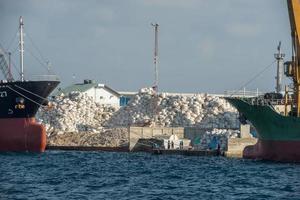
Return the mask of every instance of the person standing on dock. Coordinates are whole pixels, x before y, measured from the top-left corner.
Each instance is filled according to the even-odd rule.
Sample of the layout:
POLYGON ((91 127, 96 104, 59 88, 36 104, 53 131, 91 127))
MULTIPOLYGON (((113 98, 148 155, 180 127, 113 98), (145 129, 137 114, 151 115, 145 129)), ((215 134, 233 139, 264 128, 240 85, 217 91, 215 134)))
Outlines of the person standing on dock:
POLYGON ((174 141, 172 139, 171 144, 171 149, 174 149, 174 141))
POLYGON ((220 142, 219 144, 218 142, 217 147, 217 155, 220 156, 221 154, 220 142))
POLYGON ((168 140, 167 149, 170 149, 170 140, 168 140))
POLYGON ((180 140, 179 147, 181 149, 183 149, 183 142, 184 141, 180 140))

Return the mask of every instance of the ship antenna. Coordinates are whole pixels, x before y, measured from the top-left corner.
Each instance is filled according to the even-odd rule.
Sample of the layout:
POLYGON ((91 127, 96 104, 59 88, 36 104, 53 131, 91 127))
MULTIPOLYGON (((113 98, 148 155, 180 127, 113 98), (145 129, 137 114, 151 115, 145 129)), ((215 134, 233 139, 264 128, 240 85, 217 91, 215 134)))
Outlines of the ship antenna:
POLYGON ((20 38, 19 45, 20 51, 19 49, 20 53, 20 69, 21 67, 20 77, 21 81, 24 81, 24 49, 23 32, 23 27, 24 25, 22 16, 20 16, 19 25, 19 30, 20 38))

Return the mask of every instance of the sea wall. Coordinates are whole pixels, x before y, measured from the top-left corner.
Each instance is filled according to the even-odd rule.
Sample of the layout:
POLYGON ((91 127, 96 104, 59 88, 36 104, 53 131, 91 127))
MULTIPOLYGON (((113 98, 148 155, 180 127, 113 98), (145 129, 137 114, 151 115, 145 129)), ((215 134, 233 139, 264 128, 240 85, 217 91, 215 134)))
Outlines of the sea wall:
POLYGON ((227 151, 228 144, 228 140, 234 138, 238 138, 240 135, 240 131, 237 129, 215 129, 217 128, 211 129, 204 129, 197 127, 185 127, 184 130, 184 138, 190 139, 191 140, 191 144, 195 149, 199 149, 202 150, 216 148, 219 143, 220 147, 223 151, 227 151))

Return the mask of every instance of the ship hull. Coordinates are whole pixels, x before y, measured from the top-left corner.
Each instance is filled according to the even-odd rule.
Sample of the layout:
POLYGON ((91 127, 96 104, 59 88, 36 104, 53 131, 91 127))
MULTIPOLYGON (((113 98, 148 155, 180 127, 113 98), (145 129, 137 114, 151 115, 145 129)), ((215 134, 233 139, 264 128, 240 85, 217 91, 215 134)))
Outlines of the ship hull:
POLYGON ((8 118, 6 119, 0 119, 0 128, 1 126, 0 135, 0 151, 5 151, 26 152, 26 151, 33 152, 44 152, 46 147, 46 132, 44 127, 40 124, 36 123, 35 118, 8 118))
POLYGON ((291 116, 285 116, 281 115, 274 110, 270 105, 253 105, 241 99, 235 98, 225 98, 249 121, 250 121, 255 128, 257 132, 258 140, 257 144, 250 146, 246 147, 243 152, 243 157, 245 158, 258 159, 280 161, 289 162, 300 162, 300 118, 295 117, 291 116))
POLYGON ((59 81, 23 81, 25 82, 15 81, 17 82, 0 83, 0 152, 14 151, 17 152, 44 152, 46 145, 46 132, 43 126, 35 121, 35 117, 36 113, 42 104, 46 104, 46 99, 59 83, 59 81))
POLYGON ((257 143, 257 144, 249 146, 246 147, 243 152, 243 157, 247 159, 260 159, 273 161, 290 162, 300 162, 300 151, 299 149, 300 145, 300 141, 283 141, 265 140, 259 139, 257 143))

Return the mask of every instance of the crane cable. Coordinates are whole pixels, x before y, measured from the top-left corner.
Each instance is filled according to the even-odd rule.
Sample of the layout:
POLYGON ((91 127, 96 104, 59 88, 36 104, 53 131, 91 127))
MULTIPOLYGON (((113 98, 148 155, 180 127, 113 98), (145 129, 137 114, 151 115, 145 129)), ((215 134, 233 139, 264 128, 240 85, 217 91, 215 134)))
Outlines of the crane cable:
POLYGON ((37 60, 37 61, 40 65, 44 66, 44 68, 49 72, 47 73, 51 72, 49 66, 48 66, 44 63, 36 56, 34 54, 30 49, 27 49, 30 55, 37 60))
POLYGON ((275 59, 273 62, 268 65, 262 70, 260 71, 254 76, 250 79, 244 84, 236 91, 232 94, 229 96, 231 97, 236 94, 239 93, 237 92, 244 88, 248 85, 258 77, 270 68, 276 61, 275 59))
POLYGON ((11 46, 15 40, 18 34, 18 30, 17 28, 13 37, 8 44, 8 47, 6 48, 9 52, 9 50, 11 46))
POLYGON ((45 58, 40 50, 37 46, 33 41, 33 40, 28 32, 26 32, 27 36, 28 36, 29 40, 40 56, 42 60, 46 63, 47 63, 47 59, 45 59, 45 58))
POLYGON ((20 72, 13 60, 11 60, 11 63, 13 67, 18 74, 20 74, 20 72))
POLYGON ((34 43, 32 38, 28 32, 26 32, 26 33, 28 37, 30 42, 34 48, 38 53, 40 58, 39 58, 36 56, 34 54, 29 48, 28 51, 31 55, 32 56, 42 65, 44 66, 49 73, 53 73, 53 71, 50 67, 49 64, 49 60, 45 58, 40 50, 35 43, 34 43))

